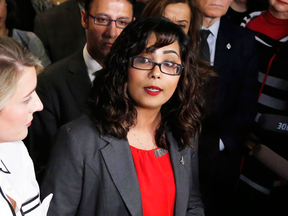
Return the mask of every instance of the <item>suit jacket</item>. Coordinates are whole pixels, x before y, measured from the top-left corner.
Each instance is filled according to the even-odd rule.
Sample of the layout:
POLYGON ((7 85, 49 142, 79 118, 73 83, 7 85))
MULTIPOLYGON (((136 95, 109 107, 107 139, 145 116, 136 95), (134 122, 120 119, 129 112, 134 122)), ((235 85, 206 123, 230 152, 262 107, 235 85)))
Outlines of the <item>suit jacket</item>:
POLYGON ((256 115, 256 108, 259 89, 257 68, 258 62, 255 39, 252 33, 222 18, 221 18, 216 44, 214 67, 219 77, 214 79, 208 85, 207 89, 208 103, 210 106, 210 112, 203 123, 203 128, 200 140, 199 157, 199 164, 201 191, 203 195, 203 200, 208 210, 210 205, 214 205, 218 208, 220 206, 226 208, 223 203, 228 203, 225 199, 221 205, 217 203, 220 199, 220 204, 222 199, 221 197, 226 191, 233 192, 240 169, 242 141, 253 122, 256 115), (219 137, 225 145, 225 150, 219 154, 219 137), (214 200, 211 199, 210 194, 214 190, 214 200), (212 185, 223 183, 223 187, 212 185))
POLYGON ((40 38, 43 43, 47 53, 50 58, 51 62, 53 63, 73 54, 84 46, 86 42, 86 37, 85 30, 81 24, 81 18, 80 11, 77 0, 69 0, 63 3, 56 7, 50 9, 36 16, 34 26, 34 31, 36 35, 40 38))
POLYGON ((32 125, 29 127, 28 148, 35 165, 36 173, 38 180, 41 180, 41 174, 45 167, 49 158, 52 141, 59 127, 68 122, 74 119, 86 110, 86 104, 91 86, 91 82, 88 74, 86 65, 83 56, 83 50, 80 50, 73 55, 47 67, 43 72, 38 75, 38 82, 36 90, 45 108, 40 112, 34 113, 34 117, 32 125))
POLYGON ((249 125, 253 123, 256 113, 257 98, 259 90, 258 77, 258 72, 257 68, 258 62, 256 45, 254 37, 252 33, 222 18, 221 19, 216 44, 214 67, 218 75, 217 81, 213 80, 212 84, 208 88, 209 95, 208 102, 212 108, 202 129, 215 136, 219 145, 219 137, 223 140, 226 150, 231 151, 239 150, 239 144, 242 136, 249 125))
MULTIPOLYGON (((56 145, 50 159, 46 175, 43 182, 41 194, 45 197, 46 193, 54 193, 48 215, 58 216, 95 216, 99 215, 114 216, 142 216, 142 205, 140 189, 129 144, 126 138, 121 140, 109 135, 100 135, 93 123, 88 116, 82 116, 76 120, 67 124, 60 129, 56 141, 56 145)), ((183 150, 179 152, 177 143, 171 132, 167 134, 169 146, 169 152, 175 178, 176 194, 174 216, 193 215, 203 215, 203 208, 199 192, 198 173, 198 145, 194 142, 194 148, 187 147, 183 150), (184 163, 180 163, 182 156, 184 163)))

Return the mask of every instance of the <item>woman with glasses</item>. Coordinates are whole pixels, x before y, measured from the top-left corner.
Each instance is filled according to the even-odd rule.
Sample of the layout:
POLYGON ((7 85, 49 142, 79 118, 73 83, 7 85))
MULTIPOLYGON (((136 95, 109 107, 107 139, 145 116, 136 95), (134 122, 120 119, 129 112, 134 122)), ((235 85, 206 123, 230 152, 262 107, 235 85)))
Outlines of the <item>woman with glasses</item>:
POLYGON ((197 134, 200 129, 200 121, 203 102, 201 92, 203 81, 196 63, 194 50, 188 48, 188 39, 179 26, 164 18, 146 18, 136 20, 128 25, 114 43, 102 70, 97 73, 90 96, 90 113, 62 127, 56 138, 55 148, 52 153, 42 187, 43 196, 53 191, 54 195, 50 208, 50 215, 69 216, 73 215, 82 216, 99 215, 115 216, 142 215, 146 216, 151 215, 163 216, 204 215, 203 205, 200 197, 198 179, 198 153, 197 134))

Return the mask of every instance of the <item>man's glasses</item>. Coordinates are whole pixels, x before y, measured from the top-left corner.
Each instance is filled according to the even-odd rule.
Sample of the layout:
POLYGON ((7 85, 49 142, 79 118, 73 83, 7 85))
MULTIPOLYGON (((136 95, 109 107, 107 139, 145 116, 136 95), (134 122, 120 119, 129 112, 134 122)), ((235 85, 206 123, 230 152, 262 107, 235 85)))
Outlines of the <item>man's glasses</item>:
POLYGON ((117 28, 119 28, 124 29, 131 21, 126 20, 122 19, 113 20, 101 15, 97 16, 94 16, 90 14, 88 14, 90 17, 94 19, 94 23, 97 25, 108 26, 110 25, 112 21, 115 22, 117 28))
POLYGON ((184 66, 180 64, 168 61, 160 63, 158 63, 154 61, 151 59, 139 56, 135 56, 130 58, 131 64, 132 62, 132 67, 142 70, 153 70, 156 65, 159 66, 161 72, 165 74, 172 75, 180 75, 182 70, 184 69, 184 66))

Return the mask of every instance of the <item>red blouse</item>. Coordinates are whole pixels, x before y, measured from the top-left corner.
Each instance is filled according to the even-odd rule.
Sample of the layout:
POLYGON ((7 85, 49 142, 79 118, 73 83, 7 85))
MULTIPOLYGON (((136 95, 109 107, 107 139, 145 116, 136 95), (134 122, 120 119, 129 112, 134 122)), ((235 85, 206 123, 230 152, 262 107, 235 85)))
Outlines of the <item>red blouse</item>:
POLYGON ((141 192, 142 202, 143 216, 173 216, 174 211, 175 193, 175 183, 173 171, 168 151, 159 148, 151 150, 143 150, 130 146, 134 162, 139 183, 141 192))

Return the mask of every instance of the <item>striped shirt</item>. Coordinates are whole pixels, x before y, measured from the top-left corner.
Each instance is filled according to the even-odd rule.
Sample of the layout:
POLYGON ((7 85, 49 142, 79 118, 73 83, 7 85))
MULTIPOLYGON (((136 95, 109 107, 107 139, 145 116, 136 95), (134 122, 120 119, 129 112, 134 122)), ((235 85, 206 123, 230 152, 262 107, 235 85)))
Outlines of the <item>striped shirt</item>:
MULTIPOLYGON (((0 143, 0 216, 45 216, 47 212, 50 200, 45 199, 41 205, 39 194, 39 189, 38 184, 35 178, 34 169, 32 161, 22 140, 17 142, 5 143, 0 143), (9 200, 9 198, 16 202, 16 207, 15 212, 9 200)), ((51 196, 47 198, 51 200, 51 196)))

